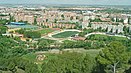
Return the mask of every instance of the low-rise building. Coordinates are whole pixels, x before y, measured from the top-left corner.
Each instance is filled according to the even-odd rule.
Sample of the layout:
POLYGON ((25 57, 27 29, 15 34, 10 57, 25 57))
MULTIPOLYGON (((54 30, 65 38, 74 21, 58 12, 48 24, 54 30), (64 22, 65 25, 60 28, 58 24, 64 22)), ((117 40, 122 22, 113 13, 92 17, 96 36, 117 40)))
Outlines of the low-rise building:
POLYGON ((79 41, 83 41, 87 38, 83 37, 78 37, 80 36, 71 38, 73 40, 79 41))

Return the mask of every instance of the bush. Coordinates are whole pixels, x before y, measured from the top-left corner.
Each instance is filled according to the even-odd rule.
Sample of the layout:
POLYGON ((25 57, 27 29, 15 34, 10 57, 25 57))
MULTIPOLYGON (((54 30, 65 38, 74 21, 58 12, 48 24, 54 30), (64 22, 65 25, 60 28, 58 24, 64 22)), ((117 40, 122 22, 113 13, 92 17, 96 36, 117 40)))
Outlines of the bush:
POLYGON ((30 38, 34 38, 32 39, 36 38, 40 38, 41 36, 41 34, 39 32, 35 31, 28 31, 24 32, 24 37, 30 38))

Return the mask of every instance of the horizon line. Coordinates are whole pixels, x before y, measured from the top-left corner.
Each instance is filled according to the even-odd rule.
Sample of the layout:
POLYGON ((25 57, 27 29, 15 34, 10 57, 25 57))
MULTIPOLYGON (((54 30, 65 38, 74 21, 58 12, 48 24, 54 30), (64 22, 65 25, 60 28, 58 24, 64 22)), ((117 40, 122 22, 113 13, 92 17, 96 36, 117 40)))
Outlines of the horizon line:
POLYGON ((127 4, 61 4, 57 3, 59 4, 48 3, 44 4, 45 3, 41 4, 43 3, 31 3, 33 4, 27 3, 0 3, 0 5, 14 5, 12 4, 17 5, 89 5, 94 6, 92 5, 98 6, 96 5, 103 6, 101 5, 108 6, 131 6, 129 3, 129 5, 127 4))

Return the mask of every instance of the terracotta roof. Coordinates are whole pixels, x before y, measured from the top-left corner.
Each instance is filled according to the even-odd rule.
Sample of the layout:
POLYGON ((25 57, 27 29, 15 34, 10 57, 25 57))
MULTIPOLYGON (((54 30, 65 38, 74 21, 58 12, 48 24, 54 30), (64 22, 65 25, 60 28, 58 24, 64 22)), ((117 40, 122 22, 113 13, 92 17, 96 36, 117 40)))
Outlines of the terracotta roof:
POLYGON ((73 37, 72 40, 85 40, 87 38, 83 37, 73 37))

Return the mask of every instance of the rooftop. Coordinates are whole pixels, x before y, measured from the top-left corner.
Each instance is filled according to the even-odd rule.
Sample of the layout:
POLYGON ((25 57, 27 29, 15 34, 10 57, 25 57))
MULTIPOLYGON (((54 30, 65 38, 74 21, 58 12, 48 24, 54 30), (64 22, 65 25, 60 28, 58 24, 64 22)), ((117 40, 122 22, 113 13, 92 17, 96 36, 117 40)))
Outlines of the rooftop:
POLYGON ((27 25, 25 23, 19 22, 10 22, 9 25, 27 25))

